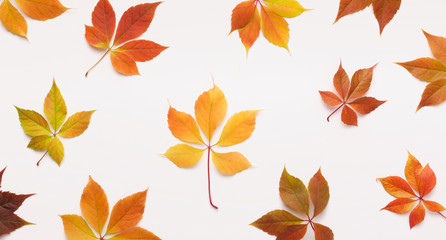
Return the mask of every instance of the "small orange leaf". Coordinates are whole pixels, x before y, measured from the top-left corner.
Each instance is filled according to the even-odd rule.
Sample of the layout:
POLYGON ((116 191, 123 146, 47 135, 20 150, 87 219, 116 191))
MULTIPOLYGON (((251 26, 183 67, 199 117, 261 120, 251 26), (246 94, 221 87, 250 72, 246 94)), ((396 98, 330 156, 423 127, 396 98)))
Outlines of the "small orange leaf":
POLYGON ((330 106, 336 106, 342 104, 343 102, 337 95, 332 92, 328 91, 319 91, 320 94, 322 99, 324 102, 325 103, 330 106))
POLYGON ((81 216, 75 215, 62 215, 60 216, 63 222, 65 234, 68 239, 71 240, 93 240, 97 239, 97 238, 86 222, 81 216))
POLYGON ((185 168, 195 166, 198 161, 202 158, 203 154, 206 149, 201 149, 195 148, 186 144, 178 144, 168 149, 163 155, 166 157, 176 165, 179 167, 185 168))
POLYGON ((397 198, 391 202, 381 210, 387 210, 396 213, 401 214, 406 213, 411 211, 416 202, 417 201, 409 198, 397 198))
POLYGON ((446 64, 446 38, 438 36, 432 35, 428 33, 423 30, 423 32, 427 40, 431 50, 436 59, 438 59, 442 64, 446 64))
POLYGON ((327 227, 323 225, 316 223, 314 225, 315 236, 315 240, 332 240, 334 239, 334 235, 330 228, 327 227))
POLYGON ((111 52, 110 56, 111 62, 116 71, 117 71, 122 74, 127 75, 140 75, 135 61, 128 55, 126 53, 114 50, 109 51, 111 52))
POLYGON ((424 205, 429 211, 434 212, 441 212, 446 210, 446 208, 440 204, 436 202, 427 200, 423 200, 423 203, 424 205))
POLYGON ((402 178, 397 176, 389 176, 391 177, 381 178, 378 179, 382 184, 385 190, 391 195, 397 198, 409 198, 417 196, 415 194, 408 183, 402 178))
POLYGON ((361 97, 349 103, 348 104, 356 111, 361 114, 367 114, 371 112, 381 105, 387 101, 380 101, 372 97, 361 97))
POLYGON ((243 111, 235 114, 228 120, 223 129, 220 138, 216 144, 220 146, 228 146, 238 144, 243 142, 249 138, 252 134, 255 128, 256 119, 256 115, 260 110, 251 110, 249 111, 243 111))
POLYGON ((297 225, 301 224, 304 220, 299 218, 288 212, 284 210, 275 210, 266 214, 251 224, 253 226, 271 235, 277 236, 288 226, 293 225, 297 225))
POLYGON ((401 63, 396 63, 403 67, 416 78, 422 81, 431 82, 439 79, 446 78, 446 67, 439 61, 435 59, 431 58, 420 58, 415 60, 407 62, 401 63))
POLYGON ((232 12, 231 25, 231 29, 230 33, 238 29, 244 28, 251 20, 254 16, 254 15, 257 11, 257 1, 255 0, 249 0, 243 2, 239 4, 234 8, 232 12))
POLYGON ((308 189, 309 195, 314 207, 314 211, 313 216, 314 217, 320 214, 325 208, 328 203, 329 197, 330 197, 328 184, 324 177, 323 177, 320 168, 317 173, 311 178, 309 183, 308 185, 308 189))
POLYGON ((344 106, 342 110, 341 116, 341 120, 347 125, 357 126, 357 115, 349 106, 345 105, 344 106))
POLYGON ((285 168, 284 169, 280 181, 279 190, 281 199, 287 206, 304 214, 308 215, 309 211, 309 195, 306 187, 301 180, 291 175, 287 172, 285 168))
POLYGON ((302 224, 298 225, 291 225, 284 228, 279 234, 276 240, 298 240, 302 239, 305 235, 307 230, 308 224, 302 224))
POLYGON ((446 100, 446 78, 443 78, 429 83, 426 87, 422 95, 421 101, 420 102, 417 108, 417 111, 423 107, 428 106, 438 105, 446 100))
POLYGON ((268 41, 277 46, 284 48, 288 50, 289 33, 289 29, 288 24, 283 17, 278 15, 268 8, 262 6, 260 11, 261 21, 261 26, 262 32, 264 36, 268 41))
POLYGON ((32 18, 43 21, 54 18, 60 15, 69 9, 65 7, 57 0, 15 0, 16 2, 25 13, 32 18))
POLYGON ((9 0, 4 0, 0 6, 0 20, 7 30, 13 33, 23 37, 27 38, 27 23, 25 19, 19 11, 11 4, 9 0))
POLYGON ((342 100, 346 100, 347 96, 350 86, 350 80, 347 74, 343 68, 341 63, 339 67, 339 68, 334 77, 333 82, 334 85, 336 90, 340 96, 342 100))
POLYGON ((375 65, 370 68, 365 69, 361 69, 355 72, 352 78, 351 85, 349 90, 347 99, 352 99, 363 96, 369 89, 372 79, 373 75, 373 71, 376 65, 375 65))
POLYGON ((131 240, 135 239, 140 240, 161 240, 160 238, 155 235, 151 232, 145 229, 138 227, 134 227, 136 228, 132 228, 124 232, 118 234, 109 239, 110 240, 131 240))
POLYGON ((212 150, 212 160, 215 166, 222 174, 229 175, 233 175, 249 168, 251 165, 247 159, 247 158, 242 155, 241 153, 237 152, 222 153, 218 153, 212 150))
POLYGON ((180 140, 187 142, 193 143, 204 144, 204 142, 201 136, 196 122, 191 115, 183 112, 178 111, 174 108, 170 106, 168 114, 168 122, 169 128, 171 132, 174 136, 180 140))
POLYGON ((92 16, 92 23, 95 29, 97 29, 104 37, 101 41, 106 48, 108 48, 114 33, 116 24, 116 18, 115 13, 109 1, 107 0, 100 0, 95 7, 92 16))
POLYGON ((84 217, 87 221, 93 228, 97 233, 102 233, 103 226, 104 227, 109 215, 109 206, 106 194, 100 185, 95 182, 90 175, 89 181, 82 194, 80 206, 81 206, 82 213, 84 217))
POLYGON ((151 60, 157 56, 163 51, 168 48, 151 41, 145 40, 135 40, 126 43, 120 47, 114 50, 113 49, 113 53, 118 51, 124 53, 128 56, 135 61, 139 62, 143 62, 151 60))
POLYGON ((339 6, 338 13, 336 18, 335 23, 340 19, 345 16, 362 10, 371 5, 372 4, 372 0, 341 0, 339 6))
POLYGON ((399 9, 401 4, 401 0, 373 0, 373 6, 374 14, 379 24, 380 29, 380 33, 382 33, 384 28, 393 18, 399 9))
POLYGON ((419 185, 419 191, 420 197, 423 197, 430 193, 432 191, 436 184, 436 177, 434 173, 430 167, 429 164, 427 164, 420 173, 418 187, 419 185))
POLYGON ((420 191, 418 186, 420 179, 419 180, 420 174, 423 168, 421 164, 419 162, 413 155, 409 153, 409 155, 405 168, 405 177, 412 188, 416 190, 418 192, 420 191))
POLYGON ((409 222, 410 228, 412 228, 423 221, 425 217, 425 210, 423 206, 420 202, 409 215, 409 222))
POLYGON ((260 15, 257 10, 256 10, 253 15, 249 22, 245 27, 241 28, 238 30, 239 34, 239 36, 246 49, 247 54, 254 43, 258 38, 260 34, 261 26, 260 24, 261 20, 260 15))

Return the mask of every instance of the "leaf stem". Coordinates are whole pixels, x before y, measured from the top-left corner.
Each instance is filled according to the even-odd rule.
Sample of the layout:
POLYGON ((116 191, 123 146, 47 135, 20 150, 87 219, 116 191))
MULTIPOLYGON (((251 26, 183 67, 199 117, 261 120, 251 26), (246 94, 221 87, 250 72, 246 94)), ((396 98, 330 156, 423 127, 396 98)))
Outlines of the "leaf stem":
POLYGON ((438 212, 442 217, 446 219, 446 216, 444 215, 440 212, 438 212))
POLYGON ((85 77, 87 77, 90 71, 103 60, 103 59, 111 50, 111 48, 108 48, 108 49, 100 59, 86 72, 85 77))
POLYGON ((37 166, 39 166, 40 162, 41 162, 48 152, 47 150, 42 157, 41 157, 37 163, 37 166))
POLYGON ((331 113, 327 118, 327 122, 329 122, 329 118, 341 108, 347 103, 345 102, 343 102, 340 106, 331 113))
POLYGON ((218 207, 213 204, 211 196, 211 191, 210 174, 210 155, 211 147, 213 146, 208 145, 207 148, 208 153, 207 164, 208 181, 208 190, 210 205, 216 209, 218 209, 218 207))

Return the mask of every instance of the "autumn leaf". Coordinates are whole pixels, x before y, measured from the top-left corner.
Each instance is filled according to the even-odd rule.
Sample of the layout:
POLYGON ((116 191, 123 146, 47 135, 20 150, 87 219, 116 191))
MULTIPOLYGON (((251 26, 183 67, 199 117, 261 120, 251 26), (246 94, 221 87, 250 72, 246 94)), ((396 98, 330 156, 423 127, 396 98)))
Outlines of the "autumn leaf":
POLYGON ((253 226, 269 234, 277 237, 276 240, 298 240, 304 238, 309 224, 314 231, 316 240, 332 240, 334 236, 330 228, 314 222, 314 218, 320 214, 326 207, 330 196, 328 183, 323 176, 320 169, 310 180, 307 188, 301 180, 289 174, 285 168, 284 168, 279 185, 279 191, 282 201, 290 208, 307 217, 306 221, 287 211, 283 210, 275 210, 266 214, 251 224, 253 226), (313 213, 310 215, 310 200, 313 206, 313 213))
POLYGON ((37 167, 46 154, 47 154, 60 166, 64 156, 64 147, 59 137, 70 138, 76 137, 80 135, 88 128, 93 111, 84 111, 75 113, 67 119, 67 108, 64 100, 54 80, 51 90, 47 95, 44 102, 44 112, 46 119, 37 112, 32 110, 28 110, 16 107, 21 125, 25 133, 32 137, 27 147, 39 151, 46 151, 42 157, 37 163, 37 167))
POLYGON ((247 53, 257 39, 261 30, 264 36, 270 43, 288 50, 289 32, 289 28, 285 18, 293 18, 308 10, 301 6, 300 3, 295 0, 267 0, 263 1, 257 0, 248 0, 239 4, 233 9, 231 23, 231 33, 236 30, 238 30, 240 38, 246 49, 247 53))
POLYGON ((213 149, 217 146, 230 146, 241 143, 248 139, 252 134, 255 127, 257 110, 243 111, 235 114, 228 120, 223 128, 220 138, 215 144, 211 144, 212 138, 216 129, 225 118, 227 111, 227 102, 223 92, 215 84, 212 89, 202 93, 195 102, 195 120, 190 114, 178 111, 174 108, 170 106, 168 114, 168 125, 171 132, 175 137, 184 142, 191 143, 200 146, 200 148, 186 144, 178 144, 168 149, 163 155, 179 167, 186 168, 194 166, 202 157, 205 151, 207 151, 208 179, 209 200, 212 207, 218 209, 213 203, 211 199, 210 182, 210 176, 209 167, 212 154, 212 161, 219 172, 225 175, 234 175, 249 168, 251 165, 247 158, 238 152, 233 152, 219 153, 213 149), (200 128, 207 140, 205 141, 200 132, 200 128))
MULTIPOLYGON (((14 0, 17 4, 25 14, 34 19, 42 21, 55 18, 65 12, 68 8, 64 7, 58 0, 14 0)), ((11 4, 10 0, 4 0, 0 5, 0 20, 5 28, 9 31, 17 35, 27 38, 27 23, 25 19, 15 6, 11 4)))
MULTIPOLYGON (((0 236, 11 233, 19 228, 24 227, 22 226, 33 224, 26 221, 19 217, 14 213, 23 203, 27 199, 34 194, 15 194, 10 192, 2 191, 0 189, 0 236)), ((0 173, 0 187, 1 185, 2 177, 4 173, 6 168, 4 168, 0 173)))
POLYGON ((333 83, 339 96, 330 91, 319 91, 322 99, 328 106, 338 106, 327 118, 327 122, 333 114, 342 108, 341 119, 345 124, 357 126, 357 113, 362 114, 368 114, 385 102, 376 99, 372 97, 363 97, 370 87, 373 75, 373 71, 376 65, 370 68, 357 70, 354 74, 351 83, 347 74, 340 63, 339 68, 333 79, 333 83))
POLYGON ((136 62, 143 62, 151 60, 157 56, 167 48, 151 41, 145 40, 132 40, 146 32, 152 21, 156 9, 161 2, 139 4, 128 9, 122 16, 117 27, 116 34, 115 33, 116 17, 113 8, 108 0, 99 0, 92 14, 92 22, 93 26, 89 26, 85 25, 85 38, 90 45, 96 48, 107 50, 100 60, 89 69, 85 76, 109 53, 112 65, 119 73, 126 75, 134 75, 139 73, 136 62), (115 35, 113 42, 112 41, 113 35, 115 35))
POLYGON ((94 240, 96 239, 103 240, 107 239, 112 240, 128 240, 132 239, 151 240, 161 240, 157 236, 145 229, 136 226, 143 216, 146 200, 147 190, 136 193, 118 201, 115 205, 110 214, 107 196, 101 186, 90 177, 89 182, 85 188, 82 195, 80 204, 83 217, 78 215, 61 215, 66 236, 70 240, 94 240), (107 219, 109 220, 106 227, 107 219))
POLYGON ((420 80, 428 83, 422 95, 421 100, 417 108, 417 111, 426 106, 432 106, 440 104, 446 100, 446 38, 432 35, 423 31, 423 32, 427 39, 431 50, 435 58, 426 57, 407 62, 397 63, 399 65, 403 67, 416 78, 420 80))
POLYGON ((427 200, 425 198, 433 189, 436 184, 436 176, 428 164, 423 168, 417 159, 409 153, 409 156, 405 168, 405 176, 406 180, 397 176, 391 176, 383 178, 377 178, 382 184, 385 190, 396 199, 391 202, 381 210, 391 211, 395 213, 402 214, 410 212, 409 221, 410 228, 412 228, 423 221, 425 217, 425 208, 432 212, 436 212, 445 218, 446 218, 441 212, 446 210, 442 205, 436 202, 427 200))
POLYGON ((341 0, 340 3, 338 13, 336 18, 335 23, 340 19, 345 16, 362 10, 371 5, 372 5, 374 14, 377 21, 378 21, 381 35, 385 27, 393 18, 399 9, 401 4, 401 0, 341 0))

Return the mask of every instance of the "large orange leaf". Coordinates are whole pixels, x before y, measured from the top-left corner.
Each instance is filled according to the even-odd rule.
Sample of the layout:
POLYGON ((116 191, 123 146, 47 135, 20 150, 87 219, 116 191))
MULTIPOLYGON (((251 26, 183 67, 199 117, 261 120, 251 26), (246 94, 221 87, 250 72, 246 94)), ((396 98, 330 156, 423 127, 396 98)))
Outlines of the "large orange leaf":
POLYGON ((322 99, 328 106, 338 106, 327 118, 327 122, 333 114, 342 108, 341 119, 346 125, 350 125, 357 126, 357 116, 356 112, 360 114, 367 114, 373 111, 385 102, 376 99, 372 97, 361 97, 369 90, 373 75, 373 71, 376 65, 372 66, 371 68, 361 69, 355 72, 350 83, 349 78, 342 66, 342 64, 340 64, 339 68, 333 79, 333 83, 339 96, 332 92, 328 91, 319 91, 322 99))
POLYGON ((401 4, 401 0, 341 0, 339 6, 338 13, 336 18, 335 23, 344 16, 360 11, 364 9, 372 4, 375 17, 379 23, 380 33, 382 33, 386 25, 392 20, 396 13, 399 9, 401 4))
POLYGON ((282 201, 289 207, 306 215, 306 220, 299 218, 284 210, 275 210, 268 213, 251 224, 253 226, 271 235, 277 236, 277 240, 295 240, 302 239, 306 233, 309 224, 315 233, 315 239, 320 240, 333 240, 333 234, 331 229, 323 225, 314 222, 314 218, 324 210, 328 202, 329 196, 329 188, 327 183, 320 170, 313 176, 308 185, 308 191, 301 180, 289 174, 284 167, 279 185, 279 191, 282 201), (314 212, 313 217, 309 213, 310 204, 309 201, 310 197, 313 204, 314 212))
POLYGON ((403 67, 416 78, 422 81, 431 82, 439 79, 446 78, 446 67, 439 61, 435 59, 431 58, 420 58, 415 60, 401 63, 396 63, 403 67))
POLYGON ((44 101, 44 112, 47 120, 40 114, 31 110, 27 110, 16 107, 21 125, 25 133, 33 137, 29 142, 28 147, 39 151, 47 150, 37 164, 37 166, 47 153, 60 166, 64 156, 64 147, 59 137, 71 138, 79 136, 88 128, 93 111, 84 111, 76 113, 71 116, 65 121, 67 114, 67 109, 63 97, 53 78, 53 83, 51 88, 44 101))
POLYGON ((295 0, 267 0, 263 1, 255 0, 248 0, 237 5, 232 12, 230 33, 238 29, 240 38, 245 47, 247 52, 258 38, 260 29, 261 29, 264 36, 270 43, 288 50, 289 32, 288 22, 283 18, 293 18, 308 10, 303 7, 300 3, 295 0))
POLYGON ((168 125, 170 130, 175 137, 182 141, 201 145, 206 148, 197 148, 184 144, 178 144, 168 149, 163 155, 179 167, 185 168, 194 166, 201 158, 205 150, 207 150, 208 190, 211 207, 218 208, 212 203, 210 187, 210 161, 212 155, 212 161, 219 172, 226 175, 233 175, 248 169, 251 165, 247 158, 238 152, 233 152, 221 153, 214 151, 214 147, 221 146, 228 146, 240 143, 246 140, 251 136, 255 126, 256 115, 259 110, 243 111, 235 114, 228 120, 223 129, 220 138, 215 144, 211 144, 212 138, 217 127, 224 120, 227 110, 227 102, 223 92, 214 84, 213 88, 202 93, 195 102, 195 117, 197 121, 189 114, 178 111, 170 106, 168 114, 168 125), (204 142, 199 129, 203 132, 206 137, 204 142))
POLYGON ((13 33, 26 38, 27 36, 27 23, 25 19, 17 9, 11 4, 9 0, 4 0, 0 6, 0 20, 7 30, 13 33))
POLYGON ((427 200, 425 198, 433 189, 436 184, 436 178, 432 169, 427 165, 423 168, 417 159, 409 153, 409 157, 406 163, 405 174, 408 183, 403 179, 399 177, 393 176, 379 179, 381 182, 384 188, 388 193, 397 198, 384 207, 383 210, 387 210, 399 214, 406 213, 411 211, 409 218, 410 229, 423 221, 425 217, 425 209, 423 205, 430 211, 439 213, 442 216, 446 218, 441 212, 446 210, 442 205, 436 202, 427 200), (419 194, 417 195, 411 188, 412 186, 419 194), (412 207, 418 202, 417 206, 414 208, 412 207))
POLYGON ((102 231, 107 221, 109 212, 109 207, 106 194, 101 187, 90 177, 89 183, 85 188, 81 200, 81 209, 84 217, 76 215, 64 215, 60 216, 62 219, 66 236, 70 240, 102 240, 106 239, 113 240, 128 240, 132 239, 149 240, 161 240, 155 235, 149 231, 140 227, 135 226, 141 219, 144 212, 146 199, 147 190, 139 192, 118 201, 113 208, 108 223, 106 234, 102 231))
POLYGON ((93 47, 102 48, 107 50, 100 60, 87 71, 86 75, 109 53, 113 67, 120 73, 126 75, 140 75, 136 63, 137 62, 143 62, 151 60, 157 56, 167 48, 148 40, 142 40, 128 41, 140 36, 146 32, 152 21, 156 10, 160 2, 139 4, 128 9, 122 16, 118 24, 115 36, 112 44, 110 44, 115 30, 116 20, 114 11, 108 0, 99 0, 92 14, 92 20, 93 26, 86 26, 85 36, 88 43, 93 47), (113 48, 122 44, 121 47, 113 48))
POLYGON ((445 101, 446 99, 446 78, 442 78, 444 79, 439 79, 429 83, 426 87, 422 95, 421 101, 420 102, 417 108, 417 111, 423 107, 426 106, 432 106, 437 105, 445 101))

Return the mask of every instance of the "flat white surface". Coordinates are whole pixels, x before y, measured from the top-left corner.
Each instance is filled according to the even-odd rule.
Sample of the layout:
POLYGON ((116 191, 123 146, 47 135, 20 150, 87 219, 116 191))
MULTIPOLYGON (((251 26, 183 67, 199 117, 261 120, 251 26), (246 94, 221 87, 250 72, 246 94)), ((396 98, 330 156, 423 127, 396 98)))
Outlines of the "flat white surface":
MULTIPOLYGON (((320 166, 330 186, 330 200, 325 212, 314 220, 332 228, 336 239, 347 240, 406 239, 443 239, 446 234, 446 220, 429 211, 423 223, 409 231, 408 214, 401 215, 379 210, 392 200, 375 178, 392 175, 403 176, 408 150, 424 164, 429 163, 437 175, 437 187, 427 198, 446 204, 446 163, 445 159, 446 105, 425 108, 414 113, 426 83, 417 80, 394 63, 432 55, 421 29, 436 35, 446 36, 446 2, 441 0, 404 0, 397 15, 380 36, 371 8, 344 18, 334 25, 339 0, 301 0, 302 5, 313 10, 289 20, 291 35, 289 46, 291 53, 270 44, 261 36, 251 50, 248 59, 236 32, 228 36, 231 12, 240 0, 168 0, 160 5, 150 28, 142 37, 170 47, 153 61, 138 64, 142 76, 125 77, 114 71, 108 57, 96 67, 85 80, 84 73, 103 54, 88 45, 84 37, 84 24, 91 24, 91 13, 97 1, 62 0, 63 4, 71 9, 56 19, 42 22, 27 18, 29 26, 29 42, 0 28, 1 56, 0 123, 0 167, 8 166, 2 185, 3 189, 18 193, 36 193, 18 211, 19 216, 38 225, 24 227, 1 240, 49 239, 54 240, 65 239, 60 214, 80 214, 79 200, 90 175, 104 188, 112 205, 121 198, 149 187, 146 212, 139 225, 152 231, 163 239, 229 240, 275 239, 248 224, 273 209, 286 209, 278 194, 279 178, 285 164, 290 173, 307 183, 320 166), (176 109, 193 114, 194 103, 199 94, 212 87, 212 75, 228 100, 228 116, 241 110, 261 109, 253 136, 244 143, 222 150, 242 152, 256 166, 233 177, 223 176, 211 167, 214 203, 221 208, 217 212, 208 203, 205 158, 191 169, 180 169, 159 154, 180 141, 173 137, 167 127, 168 100, 176 109), (64 139, 65 157, 60 168, 47 156, 39 168, 34 165, 43 153, 25 148, 30 138, 23 133, 14 105, 43 112, 43 101, 50 88, 53 75, 66 101, 69 115, 82 110, 96 109, 89 128, 82 136, 72 139, 64 139), (372 113, 358 119, 359 127, 345 127, 336 113, 329 124, 324 118, 334 109, 325 107, 317 90, 334 90, 332 80, 341 59, 350 77, 356 69, 370 67, 379 61, 368 96, 388 101, 372 113)), ((111 0, 118 19, 127 8, 145 1, 139 0, 123 1, 111 0)), ((314 239, 310 229, 304 239, 314 239)))

